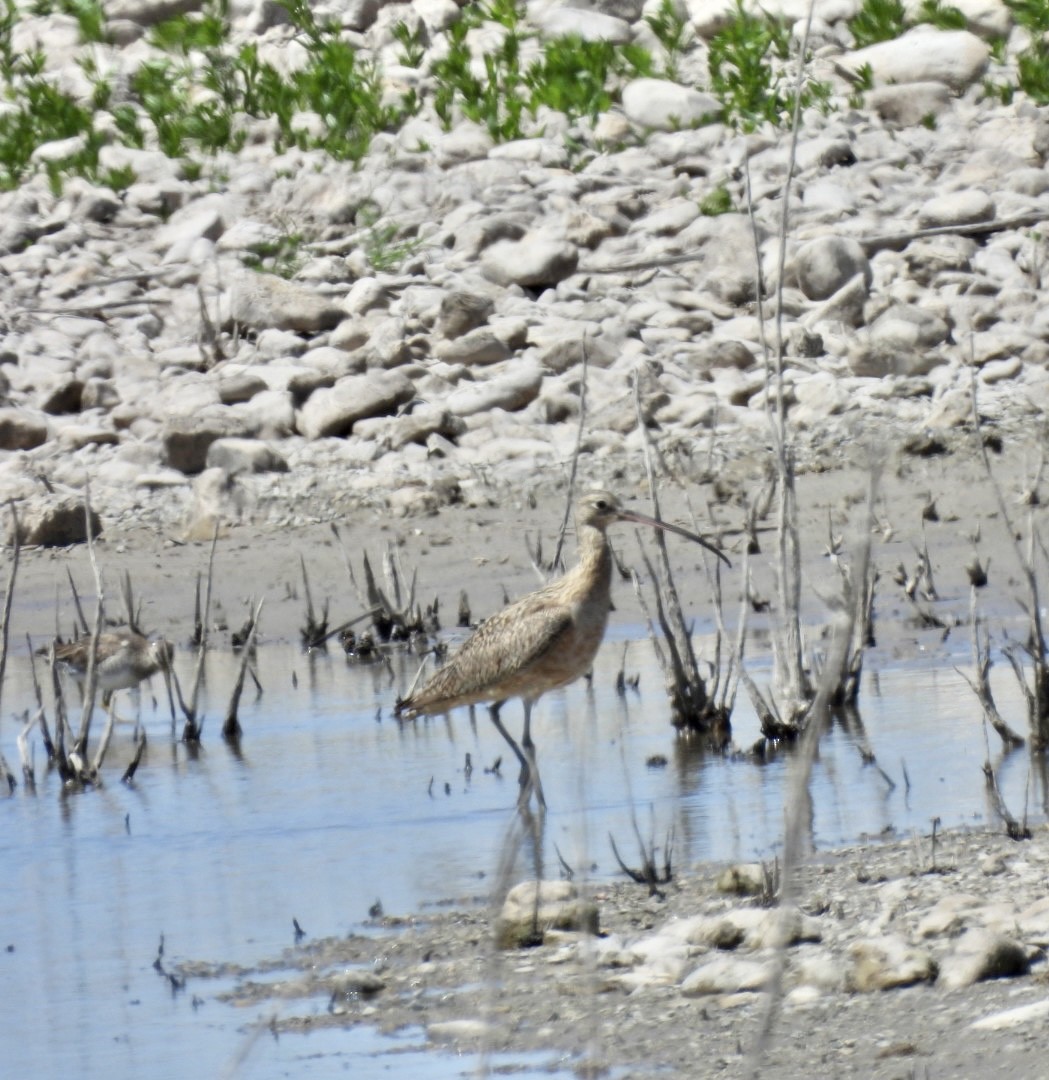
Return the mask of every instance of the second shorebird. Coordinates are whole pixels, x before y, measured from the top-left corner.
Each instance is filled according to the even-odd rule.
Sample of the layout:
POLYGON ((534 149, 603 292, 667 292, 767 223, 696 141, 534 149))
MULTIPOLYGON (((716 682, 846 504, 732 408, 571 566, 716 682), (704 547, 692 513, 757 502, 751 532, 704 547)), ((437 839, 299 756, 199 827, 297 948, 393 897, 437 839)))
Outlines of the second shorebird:
MULTIPOLYGON (((115 690, 135 688, 158 671, 169 681, 174 649, 170 642, 163 639, 150 640, 138 633, 130 631, 99 634, 96 655, 96 684, 103 696, 103 707, 108 708, 115 690)), ((86 679, 91 646, 91 636, 84 636, 72 642, 54 645, 55 664, 82 685, 86 679)))
POLYGON ((604 635, 611 603, 612 553, 605 530, 615 522, 631 522, 671 532, 698 543, 728 563, 728 559, 712 544, 687 530, 622 507, 613 494, 597 490, 581 496, 575 514, 579 555, 579 563, 562 577, 511 604, 486 620, 452 657, 422 688, 396 704, 395 715, 406 718, 443 713, 460 706, 489 703, 492 721, 514 751, 521 765, 519 805, 526 806, 534 789, 539 806, 545 806, 530 730, 531 710, 536 700, 547 691, 565 686, 589 671, 604 635), (520 696, 524 707, 524 729, 520 748, 507 731, 498 714, 504 701, 520 696))

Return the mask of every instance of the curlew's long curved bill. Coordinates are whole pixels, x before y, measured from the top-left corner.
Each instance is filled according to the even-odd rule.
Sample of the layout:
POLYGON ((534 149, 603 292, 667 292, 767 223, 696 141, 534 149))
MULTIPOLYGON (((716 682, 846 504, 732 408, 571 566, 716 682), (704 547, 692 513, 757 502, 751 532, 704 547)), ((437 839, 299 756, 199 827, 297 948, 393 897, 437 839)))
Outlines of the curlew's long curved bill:
POLYGON ((728 566, 732 565, 730 560, 721 550, 711 543, 698 535, 678 526, 648 516, 634 511, 622 509, 618 512, 618 520, 631 522, 652 527, 675 534, 699 544, 714 554, 728 566))

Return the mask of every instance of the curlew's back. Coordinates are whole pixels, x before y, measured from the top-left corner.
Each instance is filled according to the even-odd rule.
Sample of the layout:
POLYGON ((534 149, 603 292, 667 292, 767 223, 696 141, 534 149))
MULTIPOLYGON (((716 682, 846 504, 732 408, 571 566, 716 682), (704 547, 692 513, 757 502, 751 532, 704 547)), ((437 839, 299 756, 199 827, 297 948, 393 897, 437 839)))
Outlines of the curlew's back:
POLYGON ((398 706, 398 714, 409 717, 443 712, 459 706, 504 700, 514 697, 534 699, 546 692, 574 681, 589 670, 604 634, 609 608, 610 559, 598 557, 596 561, 584 562, 557 581, 518 600, 486 620, 424 687, 398 706))

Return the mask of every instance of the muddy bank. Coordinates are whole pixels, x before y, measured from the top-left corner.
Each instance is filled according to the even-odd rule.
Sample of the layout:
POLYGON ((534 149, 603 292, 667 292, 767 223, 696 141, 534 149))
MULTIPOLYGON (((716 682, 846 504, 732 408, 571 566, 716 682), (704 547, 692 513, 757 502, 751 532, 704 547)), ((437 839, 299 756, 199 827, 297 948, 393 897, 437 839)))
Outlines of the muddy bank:
MULTIPOLYGON (((598 905, 601 937, 551 930, 538 948, 499 951, 492 940, 493 909, 482 903, 446 910, 439 904, 411 916, 374 920, 372 933, 301 943, 246 970, 206 961, 180 967, 194 993, 207 994, 212 975, 234 976, 236 987, 219 998, 285 1033, 308 1033, 323 1027, 368 1024, 388 1033, 409 1028, 428 1046, 465 1055, 464 1070, 490 1052, 541 1053, 545 1067, 586 1075, 704 1077, 744 1075, 768 1006, 767 995, 747 982, 775 962, 775 952, 760 932, 704 941, 697 927, 761 924, 775 914, 757 897, 726 894, 723 867, 692 867, 655 898, 631 884, 583 890, 598 905), (716 966, 719 982, 695 977, 716 966)), ((1043 1029, 1049 1010, 1044 949, 1048 940, 1044 884, 1049 862, 1049 831, 1042 828, 1026 843, 1011 842, 996 831, 940 835, 934 849, 928 837, 860 845, 816 856, 801 872, 799 931, 785 953, 784 998, 760 1075, 788 1078, 932 1076, 1033 1078, 1044 1076, 1043 1029), (974 937, 1007 938, 1016 948, 1016 966, 958 975, 974 937)))

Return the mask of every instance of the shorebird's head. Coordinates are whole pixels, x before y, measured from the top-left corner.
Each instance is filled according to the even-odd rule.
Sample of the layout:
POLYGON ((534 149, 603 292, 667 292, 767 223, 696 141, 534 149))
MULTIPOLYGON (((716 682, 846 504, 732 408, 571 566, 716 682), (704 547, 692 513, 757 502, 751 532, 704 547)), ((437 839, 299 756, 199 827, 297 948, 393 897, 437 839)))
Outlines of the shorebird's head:
POLYGON ((174 653, 174 645, 165 639, 161 638, 151 642, 149 648, 150 659, 155 669, 166 673, 170 671, 174 653))
POLYGON ((730 566, 730 561, 716 546, 699 536, 682 528, 623 507, 615 496, 605 490, 593 490, 584 494, 577 503, 576 516, 577 529, 588 527, 594 528, 604 533, 608 526, 617 522, 629 522, 648 526, 676 534, 701 545, 730 566))

